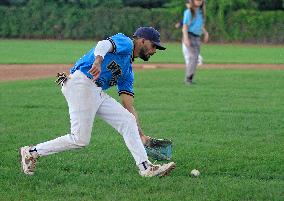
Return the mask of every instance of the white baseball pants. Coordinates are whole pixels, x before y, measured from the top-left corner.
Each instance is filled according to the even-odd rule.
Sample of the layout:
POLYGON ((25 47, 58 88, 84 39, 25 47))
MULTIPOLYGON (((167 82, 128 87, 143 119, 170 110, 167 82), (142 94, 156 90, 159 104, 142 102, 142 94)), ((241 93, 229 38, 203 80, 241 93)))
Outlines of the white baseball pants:
POLYGON ((187 78, 194 74, 196 69, 197 64, 200 65, 203 63, 203 59, 201 55, 200 54, 200 41, 199 43, 194 40, 195 41, 190 40, 195 44, 191 44, 191 47, 187 47, 183 42, 182 44, 183 56, 184 56, 185 64, 185 80, 187 80, 187 78))
POLYGON ((135 116, 127 110, 119 103, 114 99, 106 94, 100 87, 97 87, 95 83, 84 75, 81 71, 77 70, 76 72, 70 75, 70 79, 62 86, 62 92, 66 99, 68 104, 70 117, 71 129, 71 133, 49 141, 41 143, 35 146, 39 155, 43 156, 67 150, 84 147, 88 145, 91 138, 91 134, 95 116, 99 116, 118 131, 123 137, 126 145, 134 158, 137 165, 148 160, 147 154, 140 138, 136 121, 135 116))

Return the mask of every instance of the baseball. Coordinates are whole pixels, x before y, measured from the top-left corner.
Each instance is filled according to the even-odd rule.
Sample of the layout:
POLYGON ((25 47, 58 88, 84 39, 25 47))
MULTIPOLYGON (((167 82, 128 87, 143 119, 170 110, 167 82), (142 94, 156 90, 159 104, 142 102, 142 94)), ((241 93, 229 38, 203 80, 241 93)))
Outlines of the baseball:
POLYGON ((190 174, 191 174, 192 177, 197 177, 201 174, 200 173, 197 169, 193 169, 190 174))

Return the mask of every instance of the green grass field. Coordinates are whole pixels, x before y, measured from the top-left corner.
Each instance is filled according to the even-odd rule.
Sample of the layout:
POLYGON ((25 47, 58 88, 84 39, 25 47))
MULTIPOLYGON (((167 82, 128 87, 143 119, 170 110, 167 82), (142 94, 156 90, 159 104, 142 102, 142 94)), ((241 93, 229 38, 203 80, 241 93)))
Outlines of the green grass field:
MULTIPOLYGON (((31 63, 40 64, 44 63, 49 64, 72 64, 92 47, 95 45, 95 41, 76 41, 42 40, 0 40, 0 64, 29 64, 31 63)), ((211 44, 209 45, 203 45, 201 51, 206 63, 238 63, 257 64, 261 63, 268 64, 284 64, 284 46, 244 45, 235 45, 231 44, 223 45, 215 45, 211 44)), ((151 58, 151 63, 182 63, 184 62, 180 43, 167 43, 167 51, 159 52, 151 58)))
MULTIPOLYGON (((116 131, 100 120, 96 120, 90 145, 84 149, 57 154, 41 158, 38 163, 36 175, 31 177, 21 174, 17 151, 20 146, 34 144, 60 136, 69 131, 68 109, 60 90, 51 79, 27 81, 19 81, 0 83, 0 108, 0 144, 0 201, 15 200, 129 200, 197 200, 271 201, 283 200, 284 188, 284 151, 283 147, 284 137, 284 70, 234 70, 200 69, 196 77, 196 84, 190 87, 182 84, 184 70, 149 70, 136 72, 136 93, 135 104, 145 133, 152 136, 172 139, 174 143, 173 159, 177 164, 177 169, 167 178, 140 178, 130 154, 116 131), (199 169, 202 175, 198 178, 190 178, 189 171, 195 168, 199 169)), ((110 94, 117 98, 116 90, 110 90, 110 94)), ((67 56, 72 50, 66 49, 67 56)), ((75 49, 70 44, 70 49, 75 49)))

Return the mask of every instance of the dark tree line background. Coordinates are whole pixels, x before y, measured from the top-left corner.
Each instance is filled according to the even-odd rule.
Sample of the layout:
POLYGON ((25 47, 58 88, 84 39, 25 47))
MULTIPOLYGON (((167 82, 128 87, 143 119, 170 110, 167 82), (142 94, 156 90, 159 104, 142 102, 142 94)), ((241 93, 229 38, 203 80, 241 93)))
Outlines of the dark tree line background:
MULTIPOLYGON (((184 0, 0 0, 0 38, 54 38, 63 39, 67 38, 76 39, 100 39, 107 35, 119 32, 125 33, 129 35, 139 26, 153 26, 160 31, 164 40, 180 40, 181 34, 180 30, 174 28, 175 22, 181 20, 185 7, 184 0)), ((265 43, 284 43, 284 0, 207 0, 207 15, 206 26, 210 33, 211 41, 232 42, 230 41, 242 42, 265 43)))
MULTIPOLYGON (((146 8, 169 7, 176 7, 183 6, 184 2, 183 0, 54 0, 49 1, 60 4, 69 4, 83 8, 86 7, 109 6, 109 5, 114 6, 121 6, 138 7, 146 8)), ((283 0, 253 0, 249 1, 244 0, 240 1, 235 1, 235 8, 241 8, 246 5, 249 7, 251 6, 256 9, 263 10, 283 10, 284 2, 283 0)), ((11 6, 23 6, 31 0, 0 0, 0 5, 11 6)), ((218 1, 211 0, 212 1, 218 4, 218 1)), ((207 0, 208 3, 210 0, 207 0)))

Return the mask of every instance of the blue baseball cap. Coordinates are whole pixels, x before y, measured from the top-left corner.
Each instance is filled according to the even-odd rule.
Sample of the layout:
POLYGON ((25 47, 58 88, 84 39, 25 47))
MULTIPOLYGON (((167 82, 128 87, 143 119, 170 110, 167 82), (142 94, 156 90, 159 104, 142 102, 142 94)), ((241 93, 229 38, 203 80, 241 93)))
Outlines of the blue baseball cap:
POLYGON ((145 38, 143 39, 149 40, 155 44, 157 49, 161 50, 165 50, 166 48, 161 45, 160 42, 160 34, 157 30, 152 27, 139 27, 135 32, 133 36, 136 37, 141 38, 145 38))

